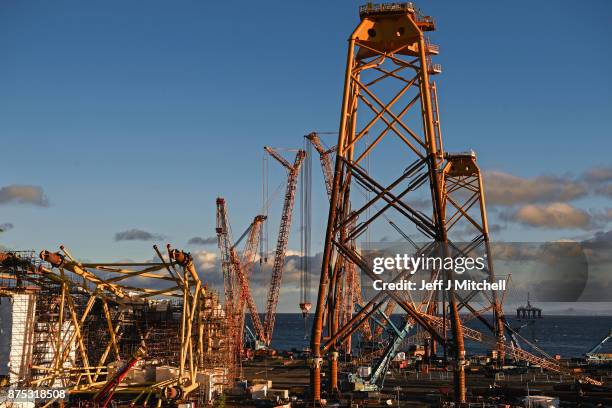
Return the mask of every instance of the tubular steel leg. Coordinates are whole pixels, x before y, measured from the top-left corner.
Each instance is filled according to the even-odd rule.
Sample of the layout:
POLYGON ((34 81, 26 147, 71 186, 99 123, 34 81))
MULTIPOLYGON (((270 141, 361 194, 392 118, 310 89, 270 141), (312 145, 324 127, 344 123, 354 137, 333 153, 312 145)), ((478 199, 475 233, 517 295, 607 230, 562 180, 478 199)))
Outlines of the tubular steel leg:
POLYGON ((329 358, 330 370, 329 368, 330 376, 330 390, 333 394, 338 392, 338 352, 334 351, 334 352, 329 353, 329 358))

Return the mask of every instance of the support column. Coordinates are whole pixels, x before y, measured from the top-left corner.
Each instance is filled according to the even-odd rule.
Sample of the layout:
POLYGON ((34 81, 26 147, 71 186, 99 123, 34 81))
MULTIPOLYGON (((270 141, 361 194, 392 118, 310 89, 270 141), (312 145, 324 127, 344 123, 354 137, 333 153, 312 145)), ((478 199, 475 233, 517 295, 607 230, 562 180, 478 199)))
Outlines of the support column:
POLYGON ((334 352, 329 353, 329 359, 330 389, 331 393, 339 393, 338 382, 338 359, 339 353, 336 351, 332 351, 334 352))
POLYGON ((310 362, 310 374, 311 394, 316 404, 320 402, 321 389, 320 385, 320 381, 322 358, 313 358, 310 362))

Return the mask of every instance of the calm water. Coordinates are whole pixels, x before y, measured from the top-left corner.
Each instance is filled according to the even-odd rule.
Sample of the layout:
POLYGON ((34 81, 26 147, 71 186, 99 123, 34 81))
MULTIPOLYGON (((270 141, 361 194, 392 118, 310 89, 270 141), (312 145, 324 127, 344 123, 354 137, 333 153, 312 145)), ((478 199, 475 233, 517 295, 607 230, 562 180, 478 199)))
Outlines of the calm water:
MULTIPOLYGON (((529 341, 535 344, 550 355, 559 354, 565 357, 579 357, 583 355, 606 336, 612 328, 612 316, 546 316, 521 329, 519 333, 529 341)), ((272 346, 280 350, 301 349, 309 344, 304 338, 304 323, 301 314, 279 314, 276 319, 275 329, 272 346)), ((487 350, 480 345, 473 342, 467 342, 468 352, 481 353, 487 350)), ((472 321, 469 326, 487 333, 481 323, 472 321)), ((514 328, 521 327, 522 323, 513 318, 508 318, 510 325, 514 328)), ((612 342, 608 342, 606 347, 601 351, 612 352, 612 342)), ((307 320, 307 334, 310 335, 312 317, 307 320)), ((399 316, 395 315, 393 321, 401 322, 399 316)))

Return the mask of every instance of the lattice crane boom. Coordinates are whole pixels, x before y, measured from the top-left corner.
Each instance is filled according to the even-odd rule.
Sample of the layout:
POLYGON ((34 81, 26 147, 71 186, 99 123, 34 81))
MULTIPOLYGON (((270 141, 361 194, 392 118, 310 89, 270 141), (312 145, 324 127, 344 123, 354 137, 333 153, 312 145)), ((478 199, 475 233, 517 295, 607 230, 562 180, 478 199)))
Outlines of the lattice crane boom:
POLYGON ((250 277, 256 258, 262 224, 267 217, 260 215, 256 216, 249 229, 249 233, 246 245, 242 255, 242 259, 240 260, 234 248, 231 248, 231 256, 235 271, 237 272, 240 284, 240 296, 238 302, 237 312, 239 313, 238 322, 240 340, 242 342, 244 325, 244 313, 245 303, 249 311, 256 335, 259 341, 264 339, 264 331, 260 320, 255 301, 254 302, 250 288, 250 277))
POLYGON ((314 132, 306 136, 306 137, 317 151, 319 153, 319 157, 323 173, 328 198, 331 197, 332 190, 333 184, 333 170, 332 163, 330 155, 334 149, 326 150, 323 146, 317 133, 314 132))
POLYGON ((291 164, 276 151, 270 147, 264 147, 265 151, 269 154, 288 170, 287 183, 279 231, 275 253, 274 261, 266 306, 266 312, 264 324, 264 329, 266 344, 269 345, 271 341, 274 327, 277 307, 283 271, 291 224, 297 184, 299 174, 299 170, 305 158, 305 151, 300 149, 297 153, 293 165, 291 164))
POLYGON ((232 241, 226 202, 223 198, 217 198, 217 231, 224 281, 226 300, 226 311, 230 319, 234 320, 236 331, 234 335, 239 349, 242 350, 242 337, 244 325, 244 310, 245 304, 249 311, 256 335, 259 340, 263 340, 265 335, 259 316, 256 305, 252 297, 250 289, 249 277, 253 267, 259 241, 261 226, 267 217, 261 215, 257 215, 243 236, 248 234, 246 245, 241 260, 232 241))
POLYGON ((235 282, 232 270, 231 250, 232 244, 232 240, 227 211, 226 203, 224 198, 218 197, 216 201, 217 210, 216 211, 216 232, 218 240, 218 245, 220 252, 221 265, 223 276, 225 301, 226 303, 226 312, 228 316, 232 316, 234 312, 234 303, 235 282))

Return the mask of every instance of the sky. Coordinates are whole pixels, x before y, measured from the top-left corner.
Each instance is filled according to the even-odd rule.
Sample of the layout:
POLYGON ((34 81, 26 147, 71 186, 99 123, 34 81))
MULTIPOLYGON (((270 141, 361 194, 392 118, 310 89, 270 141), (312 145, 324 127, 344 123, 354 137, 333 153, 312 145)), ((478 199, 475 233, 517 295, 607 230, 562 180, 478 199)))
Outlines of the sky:
MULTIPOLYGON (((12 249, 56 249, 63 243, 79 259, 102 261, 153 259, 152 243, 169 243, 197 254, 205 274, 215 274, 215 197, 227 198, 234 235, 238 236, 261 209, 263 145, 291 148, 301 147, 305 133, 337 131, 348 34, 358 24, 357 1, 307 2, 94 1, 5 1, 0 5, 0 137, 2 148, 0 194, 0 245, 12 249), (190 239, 200 237, 199 244, 188 244, 190 239)), ((494 239, 508 241, 608 238, 612 216, 612 162, 611 158, 612 73, 612 5, 606 0, 581 3, 562 1, 464 2, 423 0, 416 5, 436 19, 437 29, 430 37, 442 49, 435 61, 444 67, 437 79, 445 149, 453 151, 476 149, 480 166, 484 171, 494 239)), ((313 253, 320 251, 326 215, 326 199, 320 172, 314 165, 313 220, 313 253)), ((272 248, 281 208, 279 201, 270 209, 270 244, 272 248)), ((272 190, 286 177, 278 165, 271 163, 270 184, 272 190)), ((280 311, 294 311, 294 300, 282 296, 280 311)), ((292 251, 299 249, 299 238, 294 227, 290 245, 292 251)), ((289 279, 285 283, 295 290, 297 283, 289 279)), ((324 139, 329 146, 335 144, 332 136, 324 139)))

